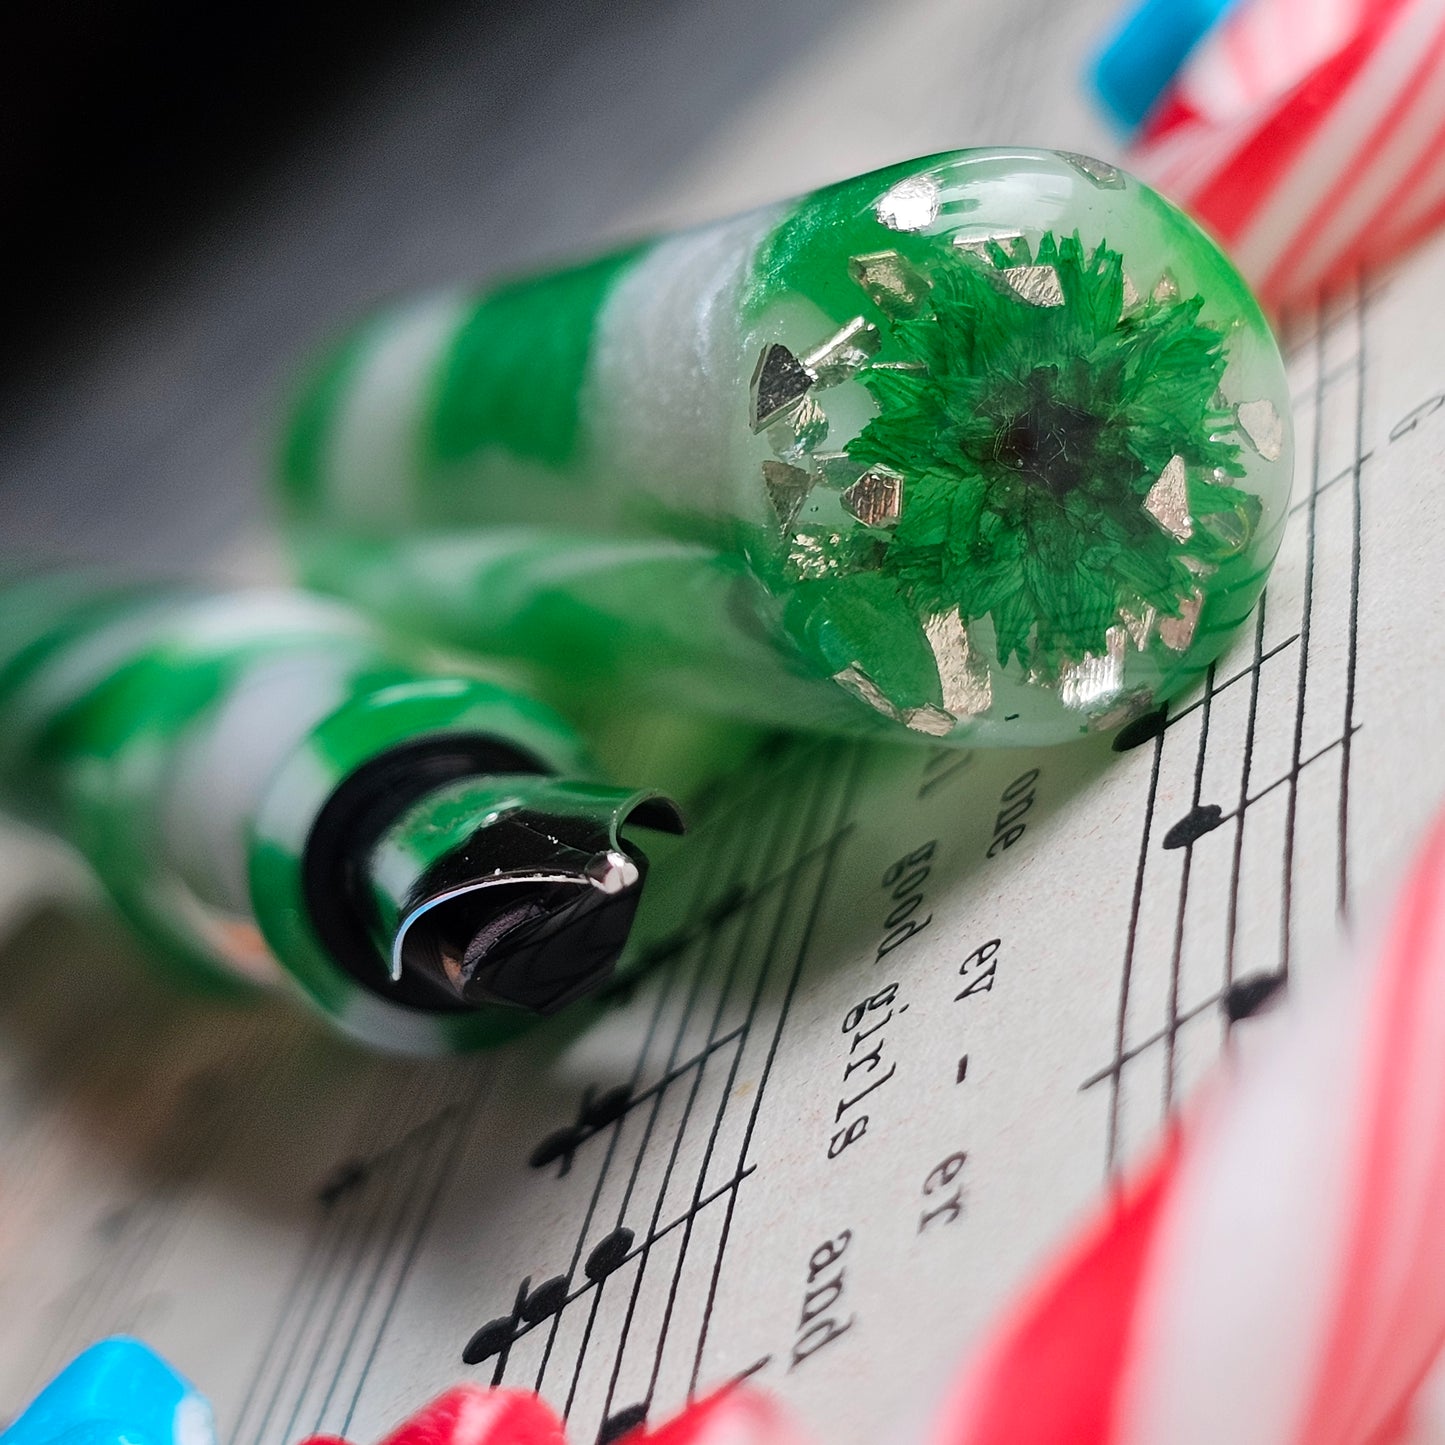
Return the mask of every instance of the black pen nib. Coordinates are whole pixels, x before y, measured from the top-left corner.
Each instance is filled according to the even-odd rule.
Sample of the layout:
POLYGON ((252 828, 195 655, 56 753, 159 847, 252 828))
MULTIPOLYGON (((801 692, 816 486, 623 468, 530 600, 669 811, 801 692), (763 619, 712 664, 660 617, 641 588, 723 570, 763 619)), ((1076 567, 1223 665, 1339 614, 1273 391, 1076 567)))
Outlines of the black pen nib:
POLYGON ((659 797, 540 779, 525 779, 513 807, 494 808, 462 845, 442 858, 416 883, 394 942, 392 972, 424 975, 466 1005, 500 1004, 549 1015, 608 979, 629 935, 647 874, 647 856, 620 832, 628 823, 678 833, 682 825, 675 806, 659 797))

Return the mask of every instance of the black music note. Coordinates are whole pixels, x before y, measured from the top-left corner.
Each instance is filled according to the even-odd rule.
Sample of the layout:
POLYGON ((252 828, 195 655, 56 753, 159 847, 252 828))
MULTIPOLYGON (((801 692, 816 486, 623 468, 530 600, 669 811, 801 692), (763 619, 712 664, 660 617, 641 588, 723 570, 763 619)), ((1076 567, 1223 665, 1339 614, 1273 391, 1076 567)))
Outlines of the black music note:
POLYGON ((528 1294, 520 1309, 522 1321, 533 1326, 559 1312, 566 1303, 568 1291, 568 1279, 564 1276, 556 1276, 549 1279, 528 1294))
POLYGON ((634 1241, 634 1233, 627 1228, 619 1227, 603 1238, 590 1252, 584 1264, 584 1272, 588 1279, 598 1283, 619 1268, 626 1261, 634 1241))
POLYGON ((622 1084, 597 1095, 590 1086, 583 1094, 576 1123, 561 1128, 546 1136, 529 1157, 530 1167, 538 1169, 560 1160, 559 1178, 569 1172, 578 1146, 625 1114, 631 1103, 630 1089, 622 1084))
POLYGON ((462 1359, 465 1365, 480 1364, 493 1357, 506 1352, 514 1341, 518 1322, 514 1316, 506 1316, 493 1320, 474 1333, 463 1350, 462 1359))
POLYGON ((1128 751, 1154 740, 1164 732, 1166 724, 1167 708, 1160 707, 1126 724, 1117 731, 1112 742, 1112 750, 1116 752, 1128 751))
POLYGON ((1165 834, 1162 843, 1163 849, 1177 849, 1186 847, 1220 826, 1223 821, 1222 809, 1218 804, 1195 805, 1185 817, 1174 824, 1165 834))
POLYGON ((370 1174, 369 1164, 359 1158, 341 1162, 318 1189, 316 1199, 324 1207, 329 1208, 335 1205, 344 1195, 365 1182, 370 1174))
POLYGON ((597 1439, 597 1445, 610 1445, 632 1430, 645 1423, 648 1415, 648 1406, 645 1402, 625 1407, 610 1414, 601 1425, 597 1439))
POLYGON ((117 1240, 123 1236, 132 1223, 139 1207, 134 1203, 121 1205, 106 1212, 94 1225, 94 1233, 100 1238, 109 1242, 117 1240))
MULTIPOLYGON (((508 1314, 490 1320, 471 1336, 462 1353, 463 1364, 476 1365, 495 1358, 497 1362, 493 1383, 500 1383, 511 1347, 529 1330, 561 1312, 569 1301, 570 1279, 565 1274, 548 1278, 533 1289, 530 1276, 523 1278, 517 1290, 512 1309, 508 1314)), ((619 1226, 601 1239, 587 1255, 583 1270, 589 1282, 599 1283, 623 1265, 630 1255, 635 1239, 633 1231, 619 1226)))
POLYGON ((462 1351, 463 1364, 477 1365, 495 1357, 498 1361, 494 1383, 500 1380, 511 1347, 526 1329, 536 1325, 560 1312, 567 1302, 569 1281, 566 1276, 554 1276, 532 1290, 530 1276, 521 1280, 511 1314, 491 1320, 474 1333, 462 1351))
POLYGON ((1286 981, 1283 975, 1278 973, 1262 973, 1248 976, 1235 981, 1227 990, 1222 1001, 1225 1014, 1232 1025, 1261 1011, 1283 988, 1286 981))

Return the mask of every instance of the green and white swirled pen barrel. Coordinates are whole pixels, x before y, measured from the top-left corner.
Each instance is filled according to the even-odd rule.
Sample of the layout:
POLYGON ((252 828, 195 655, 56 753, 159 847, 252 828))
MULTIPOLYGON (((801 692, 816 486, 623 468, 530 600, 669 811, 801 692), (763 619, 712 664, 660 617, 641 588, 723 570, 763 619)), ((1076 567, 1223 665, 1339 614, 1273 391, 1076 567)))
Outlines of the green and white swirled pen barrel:
POLYGON ((362 324, 320 366, 295 411, 284 454, 284 495, 306 577, 425 633, 536 663, 573 688, 617 688, 775 723, 1002 744, 1056 741, 1133 718, 1195 683, 1257 600, 1281 537, 1293 464, 1288 399, 1279 350, 1251 294, 1219 249, 1180 211, 1111 165, 1068 153, 999 149, 950 153, 850 180, 791 202, 479 294, 432 296, 362 324))
POLYGON ((211 976, 292 982, 340 1027, 382 1048, 422 1051, 495 1042, 605 980, 626 940, 648 862, 622 830, 630 823, 677 831, 677 815, 666 799, 598 784, 575 736, 551 710, 466 672, 431 667, 335 602, 290 592, 211 596, 100 583, 93 577, 65 574, 0 581, 0 805, 71 842, 87 857, 117 905, 158 954, 211 976))

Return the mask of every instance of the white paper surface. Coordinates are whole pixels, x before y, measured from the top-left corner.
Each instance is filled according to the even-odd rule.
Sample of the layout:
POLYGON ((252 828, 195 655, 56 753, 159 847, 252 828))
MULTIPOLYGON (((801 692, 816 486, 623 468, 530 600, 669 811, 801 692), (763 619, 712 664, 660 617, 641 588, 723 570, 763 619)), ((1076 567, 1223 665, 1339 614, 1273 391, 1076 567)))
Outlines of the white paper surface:
POLYGON ((901 1404, 920 1412, 978 1331, 1221 1053, 1230 982, 1279 972, 1301 990, 1351 914, 1380 896, 1445 792, 1445 610, 1440 603, 1445 501, 1445 344, 1431 318, 1445 289, 1445 245, 1438 244, 1286 329, 1299 449, 1294 516, 1257 622, 1217 666, 1209 695, 1180 700, 1161 733, 1119 753, 1106 740, 1040 754, 950 754, 804 742, 771 759, 695 839, 694 929, 675 940, 671 958, 578 1036, 541 1036, 488 1058, 419 1065, 369 1058, 288 1012, 174 996, 142 970, 101 918, 46 911, 11 935, 0 966, 0 1414, 12 1411, 77 1348, 116 1329, 141 1333, 209 1393, 231 1445, 286 1445, 320 1429, 368 1443, 438 1390, 460 1379, 535 1387, 568 1416, 573 1440, 590 1445, 606 1420, 639 1405, 661 1420, 693 1393, 747 1373, 785 1398, 820 1439, 847 1445, 877 1440, 901 1404), (508 1348, 468 1367, 462 1353, 484 1325, 519 1313, 508 1348), (564 1305, 528 1324, 527 1296, 560 1276, 564 1305))

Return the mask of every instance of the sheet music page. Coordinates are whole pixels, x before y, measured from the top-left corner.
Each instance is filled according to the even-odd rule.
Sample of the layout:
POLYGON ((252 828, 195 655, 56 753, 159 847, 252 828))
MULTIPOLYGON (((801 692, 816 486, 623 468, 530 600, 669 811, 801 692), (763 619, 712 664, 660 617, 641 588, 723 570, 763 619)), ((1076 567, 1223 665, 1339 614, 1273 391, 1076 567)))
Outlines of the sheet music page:
POLYGON ((95 912, 45 909, 11 934, 0 971, 0 1412, 11 1412, 75 1350, 108 1331, 141 1333, 211 1395, 228 1445, 287 1445, 316 1430, 367 1442, 457 1379, 535 1388, 564 1413, 579 1445, 743 1375, 782 1395, 819 1439, 850 1445, 879 1439, 904 1397, 922 1408, 989 1319, 1221 1055, 1232 985, 1278 974, 1296 991, 1386 885, 1445 792, 1445 616, 1439 598, 1445 514, 1445 342, 1428 318, 1445 290, 1445 241, 1283 326, 1296 407, 1298 459, 1292 521, 1262 606, 1200 692, 1118 736, 1049 751, 974 753, 800 740, 772 750, 705 812, 682 867, 648 900, 645 975, 593 1011, 488 1057, 417 1063, 368 1057, 277 1004, 257 1008, 169 992, 95 912))

